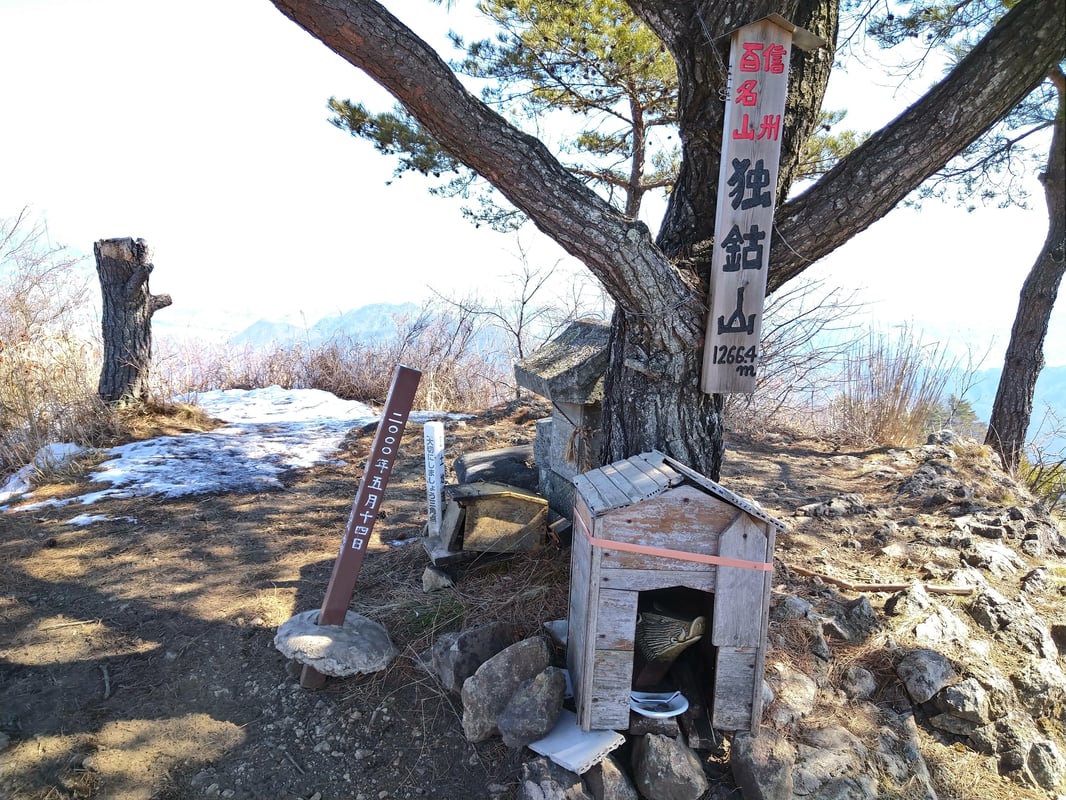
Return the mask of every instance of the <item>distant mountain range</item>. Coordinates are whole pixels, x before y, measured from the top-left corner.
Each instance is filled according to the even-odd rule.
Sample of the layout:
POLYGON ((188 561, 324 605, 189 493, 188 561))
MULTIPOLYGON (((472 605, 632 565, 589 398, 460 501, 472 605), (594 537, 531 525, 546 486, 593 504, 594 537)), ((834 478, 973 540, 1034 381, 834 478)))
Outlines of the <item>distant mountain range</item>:
MULTIPOLYGON (((1034 436, 1045 415, 1046 410, 1050 407, 1066 424, 1066 366, 1044 367, 1037 382, 1034 397, 1034 405, 1029 436, 1034 436)), ((969 401, 974 411, 985 424, 990 418, 1002 370, 998 367, 982 370, 976 373, 973 385, 965 394, 965 399, 969 401)), ((1062 446, 1066 447, 1066 439, 1062 439, 1062 446)))
MULTIPOLYGON (((309 327, 302 327, 288 323, 259 320, 230 339, 231 344, 257 349, 299 343, 314 347, 338 336, 348 339, 371 342, 387 338, 398 330, 397 321, 419 312, 421 307, 414 303, 395 304, 379 303, 361 307, 342 314, 323 318, 309 327)), ((1048 407, 1066 419, 1066 365, 1044 368, 1037 383, 1034 401, 1034 410, 1030 435, 1034 435, 1048 407)), ((996 367, 979 371, 965 395, 979 419, 986 423, 990 417, 1002 368, 996 367)), ((1061 445, 1066 447, 1066 438, 1061 445)))
POLYGON ((397 321, 405 316, 417 313, 421 308, 415 303, 394 304, 379 303, 361 307, 342 314, 323 318, 309 327, 265 320, 259 320, 230 338, 230 343, 255 349, 299 343, 316 346, 336 337, 371 342, 386 339, 398 330, 397 321))

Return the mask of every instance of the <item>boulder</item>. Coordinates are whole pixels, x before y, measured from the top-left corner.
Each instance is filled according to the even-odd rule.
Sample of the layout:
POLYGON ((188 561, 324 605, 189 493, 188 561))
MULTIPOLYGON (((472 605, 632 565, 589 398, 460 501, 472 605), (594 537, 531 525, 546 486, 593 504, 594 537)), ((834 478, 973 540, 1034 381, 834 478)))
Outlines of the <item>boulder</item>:
POLYGON ((932 650, 920 649, 911 652, 902 658, 895 669, 912 701, 920 704, 928 701, 945 686, 954 681, 957 677, 951 664, 946 657, 932 650))
POLYGON ((585 788, 580 776, 567 770, 544 757, 537 757, 523 764, 515 800, 594 800, 585 788))
POLYGON ((430 652, 429 660, 432 670, 446 690, 457 693, 461 691, 464 682, 486 661, 515 641, 515 632, 512 625, 498 622, 472 628, 456 633, 444 634, 434 645, 430 652))
POLYGON ((463 705, 462 723, 465 736, 469 741, 476 742, 484 741, 498 732, 497 719, 521 684, 545 670, 550 664, 550 650, 546 639, 534 637, 509 646, 486 661, 463 683, 461 694, 463 705))
POLYGON ((621 767, 613 755, 609 755, 583 775, 588 790, 596 800, 639 800, 639 795, 630 778, 621 767))
POLYGON ((762 729, 756 737, 748 732, 737 734, 734 738, 730 755, 730 764, 735 782, 741 790, 744 800, 793 800, 793 769, 797 755, 794 747, 783 735, 772 729, 762 729))
POLYGON ((698 756, 678 739, 655 734, 649 734, 636 740, 633 749, 633 769, 637 788, 643 796, 660 800, 696 800, 706 792, 709 785, 698 756))
POLYGON ((566 689, 566 681, 562 671, 554 667, 549 667, 520 685, 497 718, 497 725, 504 743, 510 748, 521 748, 543 737, 551 731, 559 717, 566 689))

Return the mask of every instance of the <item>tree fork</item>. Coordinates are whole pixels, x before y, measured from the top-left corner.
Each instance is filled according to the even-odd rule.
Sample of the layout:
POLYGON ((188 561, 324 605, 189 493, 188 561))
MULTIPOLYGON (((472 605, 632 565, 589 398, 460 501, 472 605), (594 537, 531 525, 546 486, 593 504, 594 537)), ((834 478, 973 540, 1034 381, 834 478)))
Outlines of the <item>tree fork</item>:
POLYGON ((147 396, 149 371, 151 360, 151 318, 155 312, 170 305, 173 301, 169 295, 152 295, 149 290, 149 278, 154 268, 151 250, 143 239, 128 238, 103 239, 94 243, 94 253, 102 294, 102 329, 104 350, 98 393, 105 402, 114 403, 130 399, 141 400, 147 396))

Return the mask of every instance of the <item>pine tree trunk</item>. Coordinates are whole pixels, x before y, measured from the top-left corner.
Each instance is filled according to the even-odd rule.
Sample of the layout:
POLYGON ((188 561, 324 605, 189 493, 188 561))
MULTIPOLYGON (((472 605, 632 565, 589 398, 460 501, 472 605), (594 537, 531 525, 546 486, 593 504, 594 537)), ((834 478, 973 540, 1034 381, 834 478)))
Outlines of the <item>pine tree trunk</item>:
POLYGON ((1044 245, 1023 285, 985 442, 999 454, 1006 469, 1013 470, 1019 465, 1024 451, 1026 435, 1031 419, 1036 382, 1044 365, 1043 346, 1051 315, 1066 266, 1066 138, 1064 118, 1066 114, 1066 79, 1060 71, 1052 76, 1058 90, 1059 103, 1046 172, 1040 177, 1044 185, 1049 217, 1049 229, 1044 245))
POLYGON ((148 280, 154 266, 151 262, 151 252, 143 239, 120 238, 96 241, 94 251, 102 296, 102 328, 104 351, 98 393, 108 403, 146 399, 151 358, 151 317, 158 310, 170 305, 172 301, 169 295, 152 296, 149 291, 148 280))
MULTIPOLYGON (((641 333, 642 324, 628 320, 625 311, 616 311, 613 319, 608 364, 605 376, 602 421, 604 438, 602 456, 607 463, 654 449, 661 451, 714 480, 719 478, 723 457, 722 396, 705 394, 700 387, 702 350, 694 340, 688 347, 669 349, 649 346, 641 333)), ((660 320, 661 326, 679 328, 680 312, 674 321, 660 320)))

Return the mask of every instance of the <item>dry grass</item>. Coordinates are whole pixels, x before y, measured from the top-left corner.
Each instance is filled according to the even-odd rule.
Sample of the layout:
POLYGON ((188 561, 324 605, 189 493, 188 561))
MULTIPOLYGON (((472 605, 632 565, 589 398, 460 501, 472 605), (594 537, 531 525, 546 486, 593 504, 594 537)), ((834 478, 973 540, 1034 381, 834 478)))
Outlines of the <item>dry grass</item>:
POLYGON ((840 394, 832 401, 828 409, 832 427, 857 441, 880 445, 903 447, 918 444, 929 431, 941 407, 951 366, 937 344, 927 345, 910 329, 904 328, 894 340, 875 333, 846 354, 840 394))

